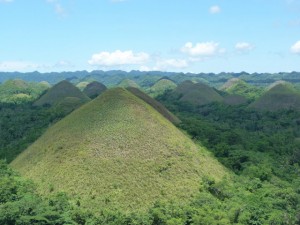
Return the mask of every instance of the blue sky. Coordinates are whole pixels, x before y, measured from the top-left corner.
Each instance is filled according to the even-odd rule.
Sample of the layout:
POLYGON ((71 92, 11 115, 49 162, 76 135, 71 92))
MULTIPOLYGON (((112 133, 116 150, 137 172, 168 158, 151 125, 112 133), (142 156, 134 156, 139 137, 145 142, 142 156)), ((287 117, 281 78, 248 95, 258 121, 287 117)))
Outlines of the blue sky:
POLYGON ((124 0, 0 0, 0 71, 36 71, 44 72, 48 71, 105 70, 120 69, 129 71, 133 69, 140 70, 152 70, 194 72, 238 72, 242 71, 253 72, 279 72, 300 71, 300 0, 124 0))

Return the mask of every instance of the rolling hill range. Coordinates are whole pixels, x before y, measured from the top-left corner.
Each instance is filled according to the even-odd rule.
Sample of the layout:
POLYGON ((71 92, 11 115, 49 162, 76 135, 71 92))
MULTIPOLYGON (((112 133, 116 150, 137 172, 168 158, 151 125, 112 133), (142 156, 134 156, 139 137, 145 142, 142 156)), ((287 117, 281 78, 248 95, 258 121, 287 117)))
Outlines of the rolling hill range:
POLYGON ((222 96, 213 88, 201 83, 194 83, 190 81, 186 81, 182 83, 178 85, 178 86, 174 91, 174 93, 180 96, 180 101, 190 103, 194 105, 203 105, 208 104, 214 102, 222 102, 223 100, 222 96))
POLYGON ((90 100, 90 98, 88 97, 83 93, 76 87, 68 81, 64 80, 55 85, 51 88, 43 95, 36 101, 34 103, 35 106, 38 106, 49 105, 57 107, 67 112, 71 111, 86 102, 90 100))
POLYGON ((238 78, 231 78, 233 79, 229 79, 220 89, 232 95, 237 95, 242 96, 250 100, 254 100, 258 98, 262 94, 263 90, 262 88, 256 87, 247 83, 244 81, 238 78))
POLYGON ((38 83, 34 82, 27 82, 19 79, 15 79, 13 80, 9 80, 0 85, 0 102, 13 103, 17 103, 33 101, 39 97, 39 95, 49 88, 49 84, 46 82, 42 82, 38 83))
POLYGON ((291 84, 279 82, 274 86, 273 86, 258 99, 249 106, 258 110, 269 111, 276 111, 284 109, 293 109, 300 110, 300 93, 296 91, 297 90, 293 88, 291 84))
POLYGON ((103 84, 99 82, 95 81, 94 81, 90 83, 84 88, 83 93, 87 95, 88 97, 93 98, 97 97, 99 95, 107 89, 107 87, 103 84))
POLYGON ((101 207, 113 209, 120 208, 126 211, 141 211, 145 210, 157 201, 170 201, 183 203, 189 201, 190 197, 199 191, 202 177, 210 177, 219 182, 224 176, 229 174, 205 149, 196 145, 170 122, 148 104, 125 89, 121 88, 109 89, 92 101, 82 106, 48 129, 45 134, 13 161, 10 165, 26 177, 30 178, 37 183, 39 192, 45 195, 54 192, 65 191, 79 201, 82 207, 87 207, 97 213, 101 207))

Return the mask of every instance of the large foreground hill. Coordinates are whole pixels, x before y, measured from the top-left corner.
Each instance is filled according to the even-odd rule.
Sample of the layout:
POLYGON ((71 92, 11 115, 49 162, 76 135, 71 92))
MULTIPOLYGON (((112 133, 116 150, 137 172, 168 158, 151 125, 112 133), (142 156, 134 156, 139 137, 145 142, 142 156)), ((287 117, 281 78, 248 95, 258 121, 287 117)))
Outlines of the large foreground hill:
POLYGON ((101 207, 120 208, 129 211, 144 210, 159 200, 170 200, 176 202, 187 202, 200 188, 201 178, 208 176, 216 180, 221 180, 227 174, 226 170, 201 147, 197 146, 185 135, 153 108, 148 104, 125 89, 118 88, 108 90, 94 100, 84 105, 47 130, 45 134, 13 161, 11 165, 23 175, 35 181, 38 185, 40 193, 47 195, 52 192, 64 191, 78 199, 81 205, 96 211, 101 207))

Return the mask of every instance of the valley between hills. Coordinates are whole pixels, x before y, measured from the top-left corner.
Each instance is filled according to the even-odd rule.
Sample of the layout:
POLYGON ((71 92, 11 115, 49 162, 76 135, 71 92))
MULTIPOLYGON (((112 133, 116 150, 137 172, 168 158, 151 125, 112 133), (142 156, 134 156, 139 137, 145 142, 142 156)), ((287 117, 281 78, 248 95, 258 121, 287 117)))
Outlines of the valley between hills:
POLYGON ((204 224, 247 224, 251 225, 266 224, 300 224, 300 81, 298 72, 269 74, 230 73, 206 74, 124 71, 80 71, 47 74, 37 73, 1 73, 0 100, 0 224, 143 224, 147 225, 162 224, 171 225, 204 224))

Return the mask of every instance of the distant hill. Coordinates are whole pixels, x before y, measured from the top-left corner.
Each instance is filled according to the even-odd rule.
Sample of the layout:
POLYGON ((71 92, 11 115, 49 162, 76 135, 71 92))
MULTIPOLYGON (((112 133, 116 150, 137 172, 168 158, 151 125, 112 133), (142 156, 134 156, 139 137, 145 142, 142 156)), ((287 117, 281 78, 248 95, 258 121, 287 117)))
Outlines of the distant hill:
POLYGON ((95 99, 76 110, 47 130, 45 134, 13 161, 10 165, 24 176, 32 179, 38 186, 38 191, 45 195, 63 191, 70 195, 83 207, 88 208, 95 212, 99 212, 99 209, 112 209, 120 208, 126 211, 144 211, 158 201, 170 201, 180 204, 188 202, 191 197, 200 190, 201 178, 208 177, 219 181, 226 175, 230 175, 224 167, 203 148, 195 145, 190 139, 148 104, 125 89, 115 88, 106 91, 95 99))
POLYGON ((173 81, 169 79, 163 78, 164 79, 159 79, 154 85, 149 88, 148 93, 150 95, 153 97, 155 97, 162 94, 166 91, 168 90, 172 90, 176 88, 178 86, 173 81))
POLYGON ((286 83, 281 83, 281 82, 272 87, 266 92, 258 99, 249 106, 258 110, 269 111, 276 111, 284 109, 293 109, 300 110, 300 94, 290 84, 286 83))
POLYGON ((88 97, 93 98, 97 97, 99 95, 107 89, 107 87, 103 84, 99 82, 95 81, 94 81, 90 83, 84 88, 83 93, 87 95, 88 97))
POLYGON ((82 91, 86 88, 89 83, 90 82, 84 81, 82 82, 78 82, 80 83, 76 84, 76 87, 82 91))
POLYGON ((130 87, 128 88, 127 88, 131 93, 140 98, 150 105, 159 112, 167 119, 171 122, 175 124, 181 123, 180 122, 180 120, 174 115, 166 109, 164 105, 152 98, 143 92, 136 88, 130 87))
POLYGON ((186 81, 182 83, 178 85, 178 86, 174 91, 175 94, 179 95, 179 101, 188 102, 194 105, 203 105, 208 104, 214 102, 222 102, 223 100, 222 96, 213 88, 201 83, 194 83, 191 81, 186 81))
POLYGON ((129 79, 125 79, 121 81, 118 85, 118 87, 122 87, 125 88, 130 87, 139 88, 139 85, 134 81, 129 79))
POLYGON ((95 70, 90 72, 86 71, 66 72, 57 72, 41 73, 36 71, 27 73, 11 72, 0 72, 0 82, 4 82, 10 79, 21 79, 26 81, 35 82, 46 81, 52 84, 54 84, 62 80, 68 79, 74 83, 81 81, 98 81, 104 84, 108 87, 112 87, 115 86, 125 79, 129 79, 134 81, 145 89, 150 87, 159 79, 163 77, 167 77, 178 84, 186 80, 190 80, 207 84, 214 87, 220 87, 228 80, 232 78, 240 78, 250 84, 255 84, 255 86, 265 87, 278 80, 284 80, 296 84, 300 84, 300 72, 296 72, 264 73, 253 73, 251 74, 246 72, 232 73, 222 72, 217 74, 215 73, 183 73, 173 72, 151 71, 140 71, 134 70, 129 72, 118 70, 105 71, 99 70, 95 70))
POLYGON ((232 95, 237 95, 245 97, 250 100, 254 100, 258 98, 262 94, 263 90, 262 88, 257 87, 250 85, 244 81, 238 78, 233 78, 229 80, 221 87, 221 91, 222 90, 232 95))
POLYGON ((0 102, 13 103, 17 104, 20 103, 25 102, 29 102, 33 101, 39 97, 39 95, 49 88, 49 84, 44 82, 37 83, 35 82, 26 82, 22 80, 18 79, 13 79, 15 80, 9 80, 0 85, 0 102))
POLYGON ((291 88, 289 89, 293 89, 294 88, 292 84, 286 81, 280 80, 278 81, 277 81, 271 84, 267 87, 266 88, 267 91, 280 84, 284 85, 285 86, 291 88))
POLYGON ((52 106, 61 107, 65 111, 71 111, 76 108, 80 105, 90 100, 89 97, 88 97, 84 94, 76 87, 68 81, 62 81, 55 85, 51 88, 43 95, 36 101, 34 103, 35 106, 51 105, 52 106))

